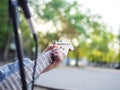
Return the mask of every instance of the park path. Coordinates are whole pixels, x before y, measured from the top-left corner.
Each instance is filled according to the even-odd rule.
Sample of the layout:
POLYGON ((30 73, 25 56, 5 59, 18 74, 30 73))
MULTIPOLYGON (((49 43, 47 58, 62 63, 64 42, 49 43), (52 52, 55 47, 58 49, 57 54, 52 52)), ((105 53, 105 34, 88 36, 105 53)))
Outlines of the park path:
MULTIPOLYGON (((39 87, 40 86, 51 88, 57 88, 53 90, 55 90, 59 89, 60 90, 120 90, 120 70, 110 69, 99 68, 87 67, 83 68, 67 67, 61 67, 63 66, 59 67, 55 69, 40 75, 38 79, 37 78, 36 83, 37 87, 35 87, 35 90, 50 90, 48 89, 47 89, 39 87)), ((0 66, 6 63, 9 63, 7 62, 0 62, 0 66)))
POLYGON ((119 70, 98 68, 93 68, 89 67, 83 68, 73 68, 59 67, 61 68, 57 68, 41 75, 36 81, 36 85, 45 86, 55 88, 57 88, 61 90, 120 90, 120 72, 119 70))

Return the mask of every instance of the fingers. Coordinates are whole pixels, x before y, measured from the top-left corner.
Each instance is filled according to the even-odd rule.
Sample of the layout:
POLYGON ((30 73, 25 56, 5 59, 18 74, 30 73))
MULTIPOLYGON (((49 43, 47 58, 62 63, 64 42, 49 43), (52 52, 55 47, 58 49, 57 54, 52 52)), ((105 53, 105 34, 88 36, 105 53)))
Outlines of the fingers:
POLYGON ((51 53, 53 62, 45 69, 42 73, 50 70, 58 66, 64 58, 66 56, 61 52, 63 51, 61 51, 55 46, 50 46, 45 50, 52 50, 50 51, 51 53))
POLYGON ((55 48, 57 48, 57 46, 55 45, 51 46, 49 46, 42 52, 45 52, 51 50, 55 48))
POLYGON ((58 46, 54 45, 52 46, 48 46, 47 49, 50 50, 57 47, 58 46))
POLYGON ((51 50, 53 54, 60 54, 64 56, 65 56, 63 52, 59 49, 57 48, 55 48, 51 50))
POLYGON ((52 56, 53 62, 58 63, 58 64, 63 60, 65 56, 59 49, 56 48, 52 50, 52 56))

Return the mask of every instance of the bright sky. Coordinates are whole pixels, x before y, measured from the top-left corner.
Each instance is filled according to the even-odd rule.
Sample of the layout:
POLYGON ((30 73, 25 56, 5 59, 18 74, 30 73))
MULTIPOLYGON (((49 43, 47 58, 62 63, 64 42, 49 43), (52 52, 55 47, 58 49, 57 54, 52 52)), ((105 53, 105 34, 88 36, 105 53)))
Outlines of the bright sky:
POLYGON ((117 34, 118 33, 118 29, 120 24, 120 9, 119 11, 120 7, 120 0, 77 0, 79 3, 83 5, 83 7, 87 8, 91 8, 90 9, 93 14, 97 14, 101 15, 104 21, 105 22, 109 25, 107 26, 111 26, 113 29, 114 30, 113 33, 117 34))
MULTIPOLYGON (((83 9, 86 10, 88 8, 90 8, 92 14, 98 14, 102 16, 103 20, 108 26, 113 28, 113 31, 112 32, 116 34, 118 33, 118 29, 120 26, 120 9, 119 11, 120 7, 120 0, 77 0, 82 6, 83 4, 83 9)), ((51 28, 51 23, 48 23, 47 27, 48 26, 47 28, 46 27, 46 25, 42 26, 44 25, 39 25, 39 27, 37 26, 39 29, 42 28, 40 29, 45 31, 43 32, 47 32, 44 30, 48 30, 46 29, 49 28, 51 28)), ((66 0, 69 1, 75 1, 73 0, 66 0)))

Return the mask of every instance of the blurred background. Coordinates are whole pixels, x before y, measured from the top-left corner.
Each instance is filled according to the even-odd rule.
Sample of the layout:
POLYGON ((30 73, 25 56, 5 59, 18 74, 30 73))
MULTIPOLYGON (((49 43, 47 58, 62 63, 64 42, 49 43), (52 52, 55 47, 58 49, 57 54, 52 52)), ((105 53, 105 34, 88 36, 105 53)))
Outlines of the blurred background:
MULTIPOLYGON (((81 70, 85 69, 85 72, 89 73, 89 72, 93 70, 87 68, 89 67, 93 69, 96 68, 100 68, 97 70, 108 72, 108 76, 105 77, 107 77, 110 75, 116 76, 117 74, 117 79, 114 79, 113 82, 120 78, 119 72, 118 74, 120 67, 120 15, 119 11, 120 5, 119 7, 120 0, 66 0, 28 0, 28 3, 30 7, 30 9, 32 13, 32 18, 34 22, 34 26, 36 31, 38 35, 39 48, 39 52, 41 52, 54 40, 63 40, 65 39, 71 41, 74 47, 74 51, 69 52, 69 53, 66 59, 62 62, 61 66, 67 67, 67 70, 78 69, 78 68, 81 70), (86 71, 86 66, 88 71, 86 71)), ((8 10, 8 0, 1 0, 0 3, 0 58, 1 66, 2 64, 10 62, 15 61, 16 55, 16 50, 13 32, 12 23, 10 22, 8 10)), ((27 58, 33 59, 34 57, 34 53, 35 49, 34 42, 26 21, 22 11, 21 8, 17 8, 19 9, 19 28, 21 31, 21 38, 23 43, 24 57, 29 57, 27 58)), ((102 90, 120 90, 120 88, 116 86, 118 88, 106 89, 99 89, 102 90)), ((100 90, 98 89, 81 89, 84 90, 100 90)), ((97 72, 96 76, 101 74, 101 72, 99 72, 99 74, 97 72)), ((118 85, 118 82, 115 82, 116 85, 118 85)), ((52 75, 53 70, 50 74, 52 75)), ((79 70, 75 72, 80 72, 79 70)), ((104 73, 103 75, 104 78, 104 73)))

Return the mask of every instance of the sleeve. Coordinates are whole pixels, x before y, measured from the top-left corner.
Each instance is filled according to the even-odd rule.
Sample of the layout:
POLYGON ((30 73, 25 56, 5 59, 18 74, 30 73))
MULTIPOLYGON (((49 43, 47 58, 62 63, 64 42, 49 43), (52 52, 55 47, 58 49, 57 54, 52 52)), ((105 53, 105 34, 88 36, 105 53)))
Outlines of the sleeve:
MULTIPOLYGON (((6 77, 15 72, 19 70, 19 64, 17 60, 16 62, 10 63, 0 67, 0 82, 6 77)), ((24 66, 26 66, 28 64, 34 63, 30 60, 31 59, 25 58, 23 60, 24 66)))

